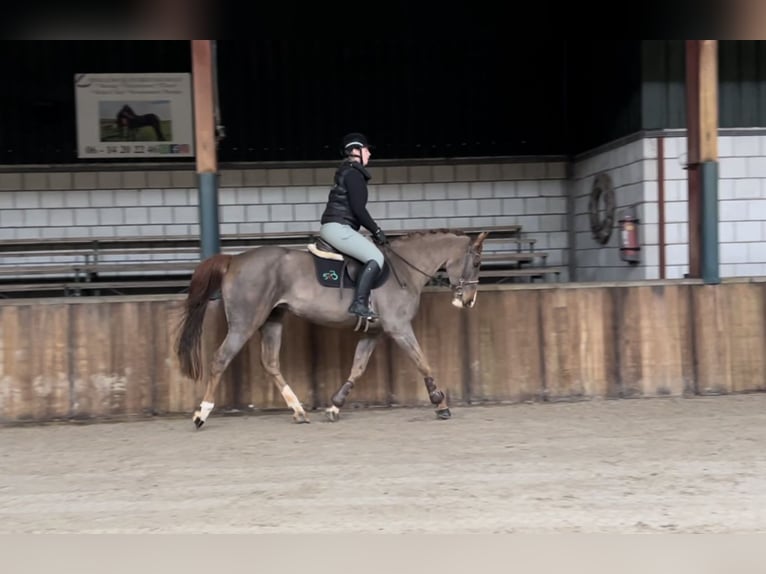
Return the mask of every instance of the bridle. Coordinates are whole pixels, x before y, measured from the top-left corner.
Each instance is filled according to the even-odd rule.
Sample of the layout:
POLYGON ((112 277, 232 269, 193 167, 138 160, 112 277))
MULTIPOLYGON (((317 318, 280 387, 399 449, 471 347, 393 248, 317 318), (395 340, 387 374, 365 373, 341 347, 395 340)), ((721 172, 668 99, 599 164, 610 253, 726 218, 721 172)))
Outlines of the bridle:
MULTIPOLYGON (((473 265, 473 262, 480 253, 472 246, 465 255, 462 272, 457 284, 454 284, 450 279, 450 284, 453 294, 453 299, 462 298, 464 286, 476 284, 480 284, 478 279, 466 279, 466 273, 469 265, 473 265)), ((417 271, 431 280, 435 280, 439 286, 444 281, 435 275, 431 275, 420 269, 414 265, 391 248, 390 244, 387 243, 383 246, 385 250, 394 255, 410 267, 417 271)), ((403 289, 407 285, 401 280, 396 272, 395 268, 391 265, 391 269, 399 284, 403 289)))
POLYGON ((477 258, 479 257, 480 253, 472 245, 465 256, 461 276, 457 285, 452 284, 451 286, 453 291, 453 299, 462 299, 464 285, 479 285, 479 278, 470 280, 465 278, 468 270, 469 265, 478 267, 479 263, 477 258))

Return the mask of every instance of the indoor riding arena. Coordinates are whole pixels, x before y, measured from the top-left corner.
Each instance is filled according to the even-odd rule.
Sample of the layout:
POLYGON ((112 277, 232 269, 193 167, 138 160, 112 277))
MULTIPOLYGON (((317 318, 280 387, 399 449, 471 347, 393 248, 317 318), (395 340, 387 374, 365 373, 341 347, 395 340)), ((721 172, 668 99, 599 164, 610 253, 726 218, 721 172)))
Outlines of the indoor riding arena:
MULTIPOLYGON (((323 410, 350 367, 355 333, 315 327, 295 319, 287 322, 282 359, 286 379, 309 412, 311 424, 295 424, 274 386, 266 384, 260 367, 257 335, 230 367, 209 421, 198 431, 190 419, 203 387, 179 376, 172 351, 172 335, 181 298, 135 297, 105 300, 40 300, 2 305, 3 439, 3 487, 0 493, 3 532, 536 532, 754 532, 766 529, 766 462, 759 446, 766 417, 764 329, 766 282, 734 282, 710 287, 691 281, 672 284, 514 287, 482 289, 474 309, 454 309, 445 290, 424 293, 415 331, 453 410, 452 420, 437 420, 416 368, 390 342, 377 348, 367 373, 353 390, 338 422, 327 422, 323 410)), ((213 303, 209 311, 207 349, 220 338, 220 309, 213 303)))
MULTIPOLYGON (((82 41, 18 43, 21 56, 7 59, 8 73, 23 80, 8 85, 8 108, 33 115, 23 126, 6 114, 0 122, 0 533, 765 533, 766 525, 766 133, 766 109, 759 102, 766 80, 766 42, 694 40, 556 41, 513 40, 525 57, 509 68, 506 48, 491 42, 415 50, 412 43, 387 42, 335 50, 307 41, 113 41, 85 51, 82 41), (467 252, 423 277, 411 330, 415 338, 384 336, 359 377, 354 363, 365 328, 329 326, 286 313, 277 361, 262 363, 263 331, 256 329, 227 367, 211 401, 203 398, 216 351, 230 331, 226 321, 273 292, 246 289, 235 305, 218 282, 205 285, 201 332, 202 378, 194 379, 177 350, 194 274, 203 260, 271 246, 310 251, 336 170, 340 137, 361 129, 373 144, 367 208, 391 241, 435 232, 462 236, 467 252), (381 90, 352 116, 341 88, 340 70, 365 71, 364 82, 381 90), (295 398, 306 412, 306 425, 287 404, 295 398), (356 379, 340 407, 334 397, 356 379)), ((418 276, 389 256, 394 282, 418 276)), ((337 299, 348 305, 350 291, 341 286, 337 299)))

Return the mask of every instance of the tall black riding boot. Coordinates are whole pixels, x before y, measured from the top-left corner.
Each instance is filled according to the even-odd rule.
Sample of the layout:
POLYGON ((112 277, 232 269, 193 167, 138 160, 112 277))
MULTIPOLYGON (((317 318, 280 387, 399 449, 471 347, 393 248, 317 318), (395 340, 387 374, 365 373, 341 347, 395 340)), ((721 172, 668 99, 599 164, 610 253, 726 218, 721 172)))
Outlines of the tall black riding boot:
POLYGON ((373 319, 379 316, 367 306, 372 286, 377 277, 380 272, 380 268, 375 260, 369 260, 357 278, 355 296, 348 310, 350 313, 361 317, 373 319))

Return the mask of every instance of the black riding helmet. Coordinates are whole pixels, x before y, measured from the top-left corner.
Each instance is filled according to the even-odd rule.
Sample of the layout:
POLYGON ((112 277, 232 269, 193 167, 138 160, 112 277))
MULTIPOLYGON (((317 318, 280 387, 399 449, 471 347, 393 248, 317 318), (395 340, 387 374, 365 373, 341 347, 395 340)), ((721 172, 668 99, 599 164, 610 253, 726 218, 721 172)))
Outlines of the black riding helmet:
POLYGON ((341 146, 341 155, 346 156, 350 154, 352 150, 366 147, 370 150, 373 147, 369 144, 368 140, 364 134, 358 132, 354 132, 345 135, 342 139, 341 146))

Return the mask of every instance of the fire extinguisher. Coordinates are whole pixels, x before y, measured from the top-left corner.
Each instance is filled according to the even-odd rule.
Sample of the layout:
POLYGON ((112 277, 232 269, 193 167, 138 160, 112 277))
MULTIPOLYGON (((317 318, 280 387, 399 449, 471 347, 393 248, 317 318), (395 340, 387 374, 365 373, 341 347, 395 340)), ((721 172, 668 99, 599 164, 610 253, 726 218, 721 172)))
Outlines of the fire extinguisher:
POLYGON ((639 226, 640 220, 630 211, 626 210, 619 221, 620 233, 620 256, 622 260, 627 262, 632 265, 637 265, 640 261, 640 255, 639 226))

